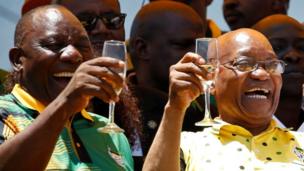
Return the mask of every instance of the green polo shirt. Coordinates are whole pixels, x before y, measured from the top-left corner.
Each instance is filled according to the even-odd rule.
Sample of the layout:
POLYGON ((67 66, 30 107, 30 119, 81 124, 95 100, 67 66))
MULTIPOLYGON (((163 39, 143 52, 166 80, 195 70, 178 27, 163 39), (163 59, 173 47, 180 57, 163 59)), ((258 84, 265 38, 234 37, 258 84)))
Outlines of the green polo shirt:
MULTIPOLYGON (((97 129, 106 125, 107 119, 101 116, 91 113, 84 112, 73 120, 70 126, 65 126, 60 135, 57 142, 52 155, 48 164, 46 170, 106 170, 108 171, 133 170, 133 161, 129 144, 127 139, 124 134, 120 133, 108 134, 98 132, 97 129), (79 158, 79 148, 87 154, 89 161, 84 161, 79 158), (76 133, 72 135, 72 129, 76 133)), ((39 114, 40 109, 34 110, 28 105, 39 103, 28 94, 26 92, 15 86, 15 87, 12 93, 4 96, 0 96, 0 144, 6 140, 12 138, 14 135, 23 130, 32 123, 39 114)), ((38 104, 36 108, 41 108, 38 104)))

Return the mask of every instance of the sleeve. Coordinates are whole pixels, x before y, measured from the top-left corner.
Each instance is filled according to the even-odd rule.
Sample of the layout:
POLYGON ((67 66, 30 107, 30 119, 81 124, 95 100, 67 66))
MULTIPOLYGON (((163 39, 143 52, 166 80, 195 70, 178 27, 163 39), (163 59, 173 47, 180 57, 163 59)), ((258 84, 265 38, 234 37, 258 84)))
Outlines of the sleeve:
POLYGON ((182 149, 180 149, 180 171, 185 171, 186 169, 186 164, 184 159, 184 155, 182 149))
POLYGON ((181 170, 186 170, 187 166, 187 162, 188 164, 191 156, 191 145, 193 142, 194 133, 192 132, 185 132, 185 131, 181 133, 181 137, 180 150, 180 164, 181 170))

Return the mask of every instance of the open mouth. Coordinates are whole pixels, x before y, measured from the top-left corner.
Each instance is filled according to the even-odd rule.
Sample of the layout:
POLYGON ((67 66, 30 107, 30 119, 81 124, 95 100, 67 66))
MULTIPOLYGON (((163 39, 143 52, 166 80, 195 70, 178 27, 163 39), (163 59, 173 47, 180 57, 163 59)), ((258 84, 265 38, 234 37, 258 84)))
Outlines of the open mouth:
POLYGON ((74 74, 75 73, 69 72, 61 72, 53 74, 54 77, 56 81, 60 82, 64 84, 66 84, 70 81, 74 74))
POLYGON ((263 99, 268 99, 268 98, 270 94, 270 90, 269 90, 262 88, 253 88, 251 89, 250 89, 246 91, 245 90, 245 95, 247 98, 254 99, 262 100, 263 99))

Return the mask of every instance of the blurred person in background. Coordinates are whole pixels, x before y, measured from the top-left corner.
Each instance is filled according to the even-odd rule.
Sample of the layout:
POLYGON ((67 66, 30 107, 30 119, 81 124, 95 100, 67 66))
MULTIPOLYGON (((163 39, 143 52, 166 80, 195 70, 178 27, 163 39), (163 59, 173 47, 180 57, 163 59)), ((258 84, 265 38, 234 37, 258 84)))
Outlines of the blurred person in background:
POLYGON ((260 20, 270 15, 277 14, 287 14, 287 13, 289 6, 289 0, 224 0, 222 9, 223 9, 224 18, 226 22, 232 31, 233 30, 240 28, 250 28, 260 20))
POLYGON ((281 127, 286 128, 291 128, 297 131, 304 132, 304 114, 303 97, 304 71, 304 28, 302 24, 288 15, 277 14, 266 17, 253 26, 253 29, 257 30, 264 34, 269 40, 273 48, 279 59, 283 60, 287 64, 286 70, 282 75, 283 82, 279 104, 275 115, 279 122, 281 127))

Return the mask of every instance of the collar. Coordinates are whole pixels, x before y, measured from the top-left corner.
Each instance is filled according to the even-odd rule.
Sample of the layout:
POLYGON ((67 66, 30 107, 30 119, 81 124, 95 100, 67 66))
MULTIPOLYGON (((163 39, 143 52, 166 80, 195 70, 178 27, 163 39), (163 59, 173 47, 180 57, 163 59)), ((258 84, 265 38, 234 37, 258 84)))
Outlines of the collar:
MULTIPOLYGON (((44 105, 33 97, 23 89, 22 88, 20 85, 21 84, 16 84, 13 89, 11 93, 16 97, 18 101, 19 101, 25 106, 30 109, 38 111, 40 113, 46 108, 44 105)), ((81 115, 86 119, 92 122, 94 122, 93 118, 90 115, 84 108, 81 112, 81 115)))
MULTIPOLYGON (((217 118, 213 119, 218 123, 212 125, 212 133, 216 135, 220 135, 220 132, 225 130, 226 131, 232 132, 235 133, 240 134, 251 137, 253 136, 249 131, 242 127, 237 125, 233 125, 224 121, 217 117, 217 118)), ((275 120, 272 119, 270 123, 270 124, 266 130, 262 132, 262 134, 270 132, 279 127, 277 125, 275 121, 275 120)), ((289 130, 287 129, 282 129, 285 130, 289 130)))

